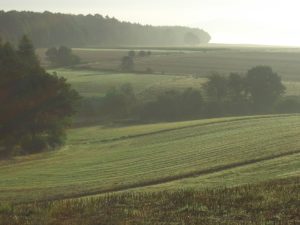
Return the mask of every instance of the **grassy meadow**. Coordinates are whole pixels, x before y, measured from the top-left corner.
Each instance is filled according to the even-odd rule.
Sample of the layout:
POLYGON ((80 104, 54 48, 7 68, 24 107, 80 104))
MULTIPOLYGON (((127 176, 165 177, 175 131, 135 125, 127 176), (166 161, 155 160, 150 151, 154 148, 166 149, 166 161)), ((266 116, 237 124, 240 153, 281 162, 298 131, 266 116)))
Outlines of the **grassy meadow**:
POLYGON ((299 152, 300 144, 299 140, 300 124, 299 115, 284 115, 280 116, 266 116, 214 119, 185 122, 115 127, 96 126, 73 129, 69 131, 69 138, 65 147, 57 151, 16 158, 10 161, 0 161, 0 200, 8 202, 23 202, 77 197, 109 192, 156 185, 155 190, 167 188, 202 188, 216 186, 229 186, 299 175, 299 152), (259 173, 251 173, 251 166, 258 169, 259 173), (250 177, 236 179, 239 173, 250 177), (180 180, 186 178, 187 182, 180 180), (220 176, 223 180, 218 180, 220 176))
POLYGON ((145 74, 140 74, 116 72, 109 72, 86 70, 57 69, 52 69, 48 72, 57 72, 58 75, 65 77, 80 94, 84 97, 102 97, 112 88, 118 87, 124 84, 130 83, 138 96, 146 98, 150 98, 154 95, 160 92, 165 91, 169 89, 182 89, 191 87, 196 88, 200 88, 203 83, 205 82, 205 78, 196 78, 190 75, 182 76, 167 75, 145 74))
MULTIPOLYGON (((191 75, 172 75, 150 74, 140 74, 116 72, 85 70, 59 68, 57 69, 50 69, 49 72, 51 73, 55 72, 59 75, 65 77, 80 94, 84 97, 103 97, 111 88, 115 88, 127 83, 131 84, 138 97, 145 99, 150 99, 159 93, 167 90, 176 89, 183 89, 191 87, 197 89, 201 88, 202 84, 206 82, 206 78, 198 77, 191 75)), ((285 81, 283 82, 286 87, 286 95, 300 96, 300 81, 285 81)))

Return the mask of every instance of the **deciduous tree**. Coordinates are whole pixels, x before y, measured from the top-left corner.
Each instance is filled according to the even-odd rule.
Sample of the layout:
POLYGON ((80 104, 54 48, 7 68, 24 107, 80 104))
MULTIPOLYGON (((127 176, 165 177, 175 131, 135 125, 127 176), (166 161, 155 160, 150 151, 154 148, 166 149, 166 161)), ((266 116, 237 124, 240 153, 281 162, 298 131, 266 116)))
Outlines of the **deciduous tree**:
POLYGON ((264 113, 271 112, 274 104, 279 97, 284 93, 285 89, 284 85, 282 84, 281 79, 278 74, 273 71, 271 67, 265 66, 258 66, 249 70, 247 74, 245 79, 246 91, 252 104, 252 107, 255 112, 264 113))
POLYGON ((69 119, 74 112, 74 104, 78 97, 77 92, 72 89, 65 79, 48 73, 41 67, 35 54, 34 49, 30 41, 27 37, 23 37, 20 42, 17 51, 8 43, 0 47, 0 130, 0 155, 9 155, 17 153, 26 153, 37 152, 57 146, 63 143, 64 133, 65 128, 69 125, 69 119))

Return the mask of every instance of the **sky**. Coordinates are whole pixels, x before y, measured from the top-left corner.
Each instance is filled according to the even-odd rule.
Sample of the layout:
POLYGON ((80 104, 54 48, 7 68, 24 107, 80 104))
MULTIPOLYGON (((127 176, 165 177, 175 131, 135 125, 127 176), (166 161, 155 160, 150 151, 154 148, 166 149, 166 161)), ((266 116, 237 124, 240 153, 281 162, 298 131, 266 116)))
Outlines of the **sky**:
POLYGON ((250 44, 283 45, 300 46, 300 0, 0 0, 0 10, 17 10, 36 11, 41 12, 45 11, 69 13, 76 14, 95 14, 108 15, 124 21, 137 22, 142 24, 161 25, 181 25, 201 28, 209 32, 212 37, 211 43, 250 44))

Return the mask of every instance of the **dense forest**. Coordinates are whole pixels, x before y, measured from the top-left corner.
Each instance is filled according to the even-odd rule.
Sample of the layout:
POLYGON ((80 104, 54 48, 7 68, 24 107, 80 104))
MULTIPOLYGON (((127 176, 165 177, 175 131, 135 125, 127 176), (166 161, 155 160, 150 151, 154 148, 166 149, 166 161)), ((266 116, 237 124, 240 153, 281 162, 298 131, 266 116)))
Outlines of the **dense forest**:
POLYGON ((202 43, 208 43, 210 40, 210 35, 204 31, 200 29, 191 28, 178 26, 174 27, 163 26, 159 27, 122 22, 114 18, 104 17, 98 14, 94 15, 74 15, 46 12, 41 13, 21 11, 23 12, 13 11, 6 12, 0 10, 0 35, 2 39, 15 43, 19 40, 21 36, 25 34, 32 40, 34 45, 38 47, 49 47, 61 45, 65 45, 73 47, 130 46, 171 46, 194 45, 202 43))

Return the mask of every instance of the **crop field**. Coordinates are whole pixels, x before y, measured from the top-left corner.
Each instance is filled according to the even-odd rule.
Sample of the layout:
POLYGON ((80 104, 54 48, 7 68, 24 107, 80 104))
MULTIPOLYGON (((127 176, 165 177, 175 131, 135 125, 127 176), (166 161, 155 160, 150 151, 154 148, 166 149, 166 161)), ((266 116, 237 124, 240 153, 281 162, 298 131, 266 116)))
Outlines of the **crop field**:
MULTIPOLYGON (((158 74, 196 75, 201 77, 205 77, 213 72, 218 72, 222 74, 227 74, 233 72, 244 73, 251 68, 258 65, 266 65, 271 66, 285 81, 300 81, 300 50, 291 48, 284 49, 278 48, 212 48, 205 48, 193 49, 179 48, 171 49, 165 48, 158 48, 150 49, 140 48, 152 52, 151 56, 141 57, 135 56, 135 71, 145 71, 149 68, 158 74)), ((128 49, 74 49, 74 52, 82 58, 82 64, 78 67, 96 69, 101 71, 112 70, 116 71, 120 68, 121 60, 123 56, 127 55, 128 49)), ((46 49, 39 49, 37 52, 40 57, 42 62, 46 64, 44 53, 46 49)), ((141 49, 135 49, 137 53, 141 49)))
POLYGON ((223 188, 199 190, 194 191, 188 190, 179 190, 172 192, 136 193, 111 194, 95 198, 52 202, 48 203, 11 206, 9 205, 0 205, 0 225, 7 225, 26 224, 29 225, 48 225, 52 224, 73 225, 80 225, 84 224, 89 225, 126 224, 134 225, 145 224, 174 224, 205 225, 209 224, 232 225, 293 224, 299 224, 300 220, 299 207, 299 191, 300 187, 299 178, 293 177, 288 179, 282 179, 256 184, 247 185, 231 188, 223 188))
POLYGON ((93 195, 115 191, 127 191, 147 188, 155 190, 163 190, 181 188, 188 188, 199 189, 220 186, 233 186, 246 183, 253 183, 265 180, 295 176, 299 176, 300 130, 300 115, 295 115, 240 117, 181 122, 121 127, 96 126, 72 129, 68 133, 69 138, 66 146, 56 151, 14 158, 10 161, 0 161, 0 202, 27 202, 37 200, 45 200, 71 198, 93 195))
MULTIPOLYGON (((222 74, 227 74, 231 72, 245 73, 252 67, 259 65, 267 65, 272 67, 284 80, 295 81, 300 81, 300 50, 282 49, 246 48, 231 48, 223 49, 206 48, 197 50, 168 50, 155 50, 147 49, 152 51, 151 56, 143 57, 135 56, 135 71, 146 71, 148 67, 158 74, 196 75, 201 77, 205 77, 212 72, 218 72, 222 74)), ((101 70, 117 70, 120 68, 121 58, 127 54, 128 50, 124 49, 75 49, 74 52, 82 58, 83 64, 79 67, 101 70)), ((46 62, 43 54, 45 50, 39 50, 38 52, 43 62, 46 62)))
MULTIPOLYGON (((205 81, 207 76, 213 72, 218 72, 225 75, 234 72, 244 73, 252 67, 259 65, 269 65, 281 76, 287 89, 285 95, 300 95, 300 53, 300 49, 289 48, 285 49, 277 48, 264 48, 228 47, 227 48, 213 47, 189 49, 185 48, 166 48, 142 49, 153 52, 150 56, 143 57, 135 56, 135 71, 144 73, 123 73, 119 71, 120 68, 121 58, 127 54, 128 49, 74 49, 74 52, 82 58, 82 64, 79 65, 72 69, 60 68, 48 70, 51 72, 55 71, 60 75, 66 77, 71 84, 77 89, 82 96, 89 97, 97 96, 101 97, 110 89, 126 83, 131 83, 139 97, 148 99, 153 97, 153 93, 157 93, 174 88, 178 89, 191 87, 196 88, 200 88, 205 81), (155 72, 151 75, 145 71, 149 68, 155 72)), ((44 54, 45 49, 38 49, 37 52, 42 62, 47 65, 44 54)))
POLYGON ((280 179, 286 177, 299 177, 300 173, 300 153, 291 155, 279 157, 278 158, 233 168, 220 171, 213 174, 209 174, 197 177, 187 178, 165 183, 131 190, 133 192, 139 192, 141 193, 146 192, 169 191, 175 191, 179 189, 195 190, 205 188, 213 189, 223 187, 227 187, 238 186, 255 182, 263 182, 270 179, 280 179))

